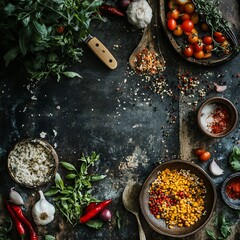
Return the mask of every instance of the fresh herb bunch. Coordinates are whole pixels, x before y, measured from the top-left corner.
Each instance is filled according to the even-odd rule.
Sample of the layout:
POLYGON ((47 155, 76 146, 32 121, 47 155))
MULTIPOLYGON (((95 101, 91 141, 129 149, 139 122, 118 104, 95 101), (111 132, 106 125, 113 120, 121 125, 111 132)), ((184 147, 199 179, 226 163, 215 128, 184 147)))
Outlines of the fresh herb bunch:
POLYGON ((229 162, 231 166, 234 171, 240 171, 240 147, 236 146, 234 146, 231 154, 229 158, 229 162))
POLYGON ((53 196, 53 200, 56 204, 59 209, 66 218, 69 223, 73 225, 79 222, 79 219, 83 212, 84 207, 88 205, 91 202, 100 202, 97 199, 92 197, 91 194, 92 183, 104 179, 107 175, 93 175, 89 173, 89 168, 95 164, 99 159, 99 155, 94 152, 89 156, 83 155, 80 160, 82 162, 79 171, 71 164, 67 162, 61 162, 61 164, 69 173, 65 177, 64 181, 57 172, 55 179, 55 186, 52 186, 49 191, 45 193, 45 196, 53 196))
POLYGON ((81 45, 82 40, 87 36, 90 24, 93 19, 102 19, 98 10, 102 3, 102 0, 3 0, 0 7, 0 14, 1 40, 0 38, 1 49, 4 49, 4 59, 7 67, 12 60, 17 60, 24 64, 25 68, 32 79, 40 80, 47 77, 51 74, 57 76, 58 81, 63 74, 68 77, 81 77, 75 72, 66 71, 66 68, 71 66, 74 62, 79 62, 83 52, 81 45))
POLYGON ((209 229, 206 229, 206 231, 209 237, 213 240, 224 240, 228 238, 231 234, 232 230, 231 229, 231 222, 227 220, 225 215, 223 213, 216 217, 215 222, 215 227, 217 227, 217 232, 220 232, 221 236, 217 237, 214 232, 209 229))
POLYGON ((196 11, 201 15, 204 16, 206 22, 210 27, 213 32, 216 31, 225 32, 225 30, 230 28, 229 24, 227 20, 223 18, 222 13, 218 8, 219 4, 219 1, 213 0, 207 0, 209 1, 203 0, 193 0, 194 3, 196 7, 196 11))

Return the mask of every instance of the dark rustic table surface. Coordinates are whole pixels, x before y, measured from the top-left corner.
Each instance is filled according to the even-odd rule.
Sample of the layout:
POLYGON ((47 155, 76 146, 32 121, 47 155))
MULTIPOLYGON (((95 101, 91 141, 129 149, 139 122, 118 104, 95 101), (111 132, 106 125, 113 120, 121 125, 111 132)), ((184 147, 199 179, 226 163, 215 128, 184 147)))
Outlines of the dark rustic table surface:
MULTIPOLYGON (((75 164, 82 154, 90 154, 93 150, 100 154, 100 160, 96 167, 96 172, 108 175, 106 179, 94 185, 93 195, 100 199, 113 198, 110 208, 114 214, 111 222, 104 224, 103 228, 95 230, 79 224, 73 227, 66 223, 58 211, 53 223, 44 227, 35 227, 40 237, 50 234, 61 240, 81 239, 98 240, 102 239, 129 240, 139 239, 136 218, 124 208, 122 201, 122 192, 128 182, 135 181, 142 184, 147 177, 159 162, 179 159, 194 162, 203 168, 209 174, 208 166, 209 162, 201 163, 193 154, 192 149, 201 146, 209 150, 224 170, 224 175, 217 177, 210 175, 216 187, 218 195, 216 207, 212 218, 205 227, 194 235, 183 239, 209 239, 206 233, 206 228, 214 229, 214 218, 222 212, 233 221, 232 233, 229 239, 240 239, 239 212, 231 209, 223 202, 220 192, 221 185, 225 178, 232 172, 228 163, 228 158, 234 146, 239 144, 239 126, 229 135, 223 138, 217 139, 206 137, 196 126, 196 110, 203 100, 212 96, 222 96, 231 100, 240 111, 240 54, 230 61, 214 67, 205 67, 189 63, 178 55, 171 47, 161 28, 160 31, 160 46, 166 62, 166 68, 161 77, 167 84, 162 91, 157 92, 157 85, 161 80, 148 78, 139 75, 130 69, 128 62, 129 57, 141 39, 142 31, 134 29, 125 18, 108 17, 106 22, 93 22, 91 26, 91 32, 107 46, 119 62, 116 70, 110 70, 104 66, 86 46, 83 46, 84 52, 81 63, 74 65, 73 69, 80 74, 81 78, 56 80, 52 78, 46 79, 36 83, 30 82, 23 76, 17 66, 11 71, 1 70, 0 91, 0 164, 1 183, 0 194, 5 195, 12 186, 20 192, 26 202, 25 210, 29 216, 32 205, 36 198, 36 190, 22 187, 14 182, 7 173, 7 155, 16 142, 27 137, 42 138, 54 146, 59 156, 60 161, 68 161, 75 164), (193 97, 188 93, 182 94, 177 87, 180 81, 179 76, 187 75, 199 81, 193 92, 193 97), (220 94, 215 91, 213 83, 226 84, 228 89, 220 94), (121 218, 121 228, 117 226, 116 210, 121 218), (201 92, 207 93, 201 97, 201 92)), ((152 231, 142 217, 141 218, 148 240, 172 239, 152 231)), ((239 40, 239 14, 234 26, 239 40)), ((239 3, 232 1, 235 8, 239 10, 239 3)), ((49 185, 41 190, 48 191, 49 185)))

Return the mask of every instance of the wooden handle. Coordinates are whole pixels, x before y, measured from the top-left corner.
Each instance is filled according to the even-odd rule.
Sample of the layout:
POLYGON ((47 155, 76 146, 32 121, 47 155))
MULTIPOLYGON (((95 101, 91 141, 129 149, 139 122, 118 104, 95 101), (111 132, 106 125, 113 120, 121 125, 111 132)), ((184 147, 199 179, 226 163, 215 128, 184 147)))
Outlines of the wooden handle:
POLYGON ((87 43, 87 44, 89 47, 97 56, 105 65, 111 69, 115 69, 117 66, 117 62, 116 60, 106 47, 95 37, 92 37, 87 43))

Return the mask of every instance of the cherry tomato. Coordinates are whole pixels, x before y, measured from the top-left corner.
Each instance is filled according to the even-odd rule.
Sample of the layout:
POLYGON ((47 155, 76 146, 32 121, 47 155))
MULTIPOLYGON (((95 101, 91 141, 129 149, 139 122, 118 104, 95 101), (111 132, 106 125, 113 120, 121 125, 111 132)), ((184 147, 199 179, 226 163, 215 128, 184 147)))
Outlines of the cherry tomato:
POLYGON ((171 10, 177 9, 178 8, 178 4, 174 1, 176 0, 169 0, 168 3, 168 8, 171 10))
POLYGON ((198 33, 196 29, 194 28, 193 27, 192 31, 188 32, 184 32, 185 35, 189 36, 190 34, 194 34, 193 33, 198 35, 198 33))
POLYGON ((194 33, 191 33, 188 37, 188 42, 191 43, 196 43, 198 40, 198 35, 194 33))
POLYGON ((181 12, 179 13, 184 13, 184 5, 178 5, 178 10, 181 12))
POLYGON ((186 20, 190 20, 190 18, 191 18, 189 14, 185 13, 184 12, 181 16, 181 20, 183 21, 186 20))
POLYGON ((184 11, 189 14, 190 14, 194 13, 195 9, 195 7, 193 3, 189 2, 185 4, 184 7, 184 11))
POLYGON ((224 35, 220 32, 214 32, 213 36, 215 37, 213 38, 221 37, 224 35))
POLYGON ((56 29, 57 33, 61 34, 62 33, 64 32, 65 28, 64 26, 57 26, 56 29))
POLYGON ((167 19, 173 18, 174 19, 178 19, 180 17, 180 13, 178 9, 176 9, 169 11, 167 14, 167 19))
POLYGON ((205 23, 201 23, 201 29, 205 32, 209 31, 209 27, 208 24, 204 22, 205 23))
POLYGON ((194 27, 194 25, 192 21, 190 20, 184 20, 182 23, 182 28, 184 32, 191 32, 194 27))
POLYGON ((173 34, 176 36, 180 36, 184 33, 183 32, 181 25, 176 25, 178 26, 174 29, 173 34))
POLYGON ((208 53, 209 52, 211 52, 214 48, 213 44, 207 44, 209 45, 204 45, 203 50, 204 48, 204 51, 208 53))
POLYGON ((215 41, 219 43, 223 43, 226 39, 226 37, 224 36, 220 36, 222 37, 214 37, 215 41))
POLYGON ((199 21, 199 14, 197 12, 193 12, 195 13, 191 14, 190 19, 194 22, 192 23, 197 24, 199 21))
POLYGON ((203 43, 207 45, 211 44, 213 41, 211 36, 204 36, 203 39, 203 43))
POLYGON ((206 150, 202 148, 197 148, 195 149, 194 150, 194 154, 198 156, 205 152, 206 150))
POLYGON ((194 56, 196 59, 200 59, 204 58, 204 52, 201 50, 202 51, 194 52, 194 56))
POLYGON ((171 18, 169 20, 168 18, 167 25, 168 29, 172 31, 177 27, 177 23, 175 19, 171 18))
POLYGON ((200 157, 198 157, 200 161, 208 161, 211 157, 211 153, 207 151, 206 151, 200 155, 198 156, 200 157))
POLYGON ((180 5, 184 5, 189 2, 191 1, 189 0, 176 0, 176 3, 180 5))
POLYGON ((203 50, 203 44, 201 40, 200 39, 195 43, 193 44, 194 52, 199 52, 203 50))
POLYGON ((183 49, 183 53, 186 58, 187 56, 187 58, 192 56, 194 52, 193 47, 192 45, 188 45, 183 49))

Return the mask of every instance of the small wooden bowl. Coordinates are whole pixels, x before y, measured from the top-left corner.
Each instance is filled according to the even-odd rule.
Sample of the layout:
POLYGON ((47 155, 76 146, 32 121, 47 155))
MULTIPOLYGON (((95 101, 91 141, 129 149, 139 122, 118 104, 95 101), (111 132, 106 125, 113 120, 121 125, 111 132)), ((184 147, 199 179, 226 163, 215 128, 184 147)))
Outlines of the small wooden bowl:
POLYGON ((226 187, 232 182, 236 180, 240 181, 240 174, 239 172, 237 173, 232 174, 226 178, 222 185, 221 190, 222 197, 225 203, 230 207, 237 210, 240 210, 240 198, 234 199, 230 198, 226 192, 226 187))
POLYGON ((31 188, 39 187, 48 183, 52 180, 56 173, 58 168, 59 161, 58 156, 54 148, 48 143, 40 139, 33 138, 29 138, 18 142, 10 152, 8 156, 8 170, 9 174, 14 181, 21 185, 26 187, 31 188))
POLYGON ((215 138, 219 138, 224 137, 234 130, 237 124, 238 120, 238 112, 236 108, 231 101, 225 98, 221 97, 212 97, 203 102, 198 109, 197 120, 198 125, 201 131, 208 136, 215 138), (214 133, 211 129, 210 127, 211 123, 206 121, 210 121, 211 113, 207 113, 207 109, 213 107, 211 106, 216 106, 222 108, 229 116, 228 121, 226 121, 226 128, 222 131, 214 133))
POLYGON ((176 238, 184 238, 195 233, 204 227, 210 219, 212 215, 216 203, 217 195, 215 187, 211 179, 203 169, 197 165, 188 161, 178 160, 172 160, 174 161, 169 161, 162 164, 155 168, 151 174, 148 177, 143 185, 139 198, 140 206, 142 212, 144 217, 148 223, 151 228, 157 232, 164 235, 176 238), (177 226, 173 228, 169 228, 166 224, 165 220, 155 218, 155 216, 150 212, 148 202, 149 204, 149 188, 151 184, 158 176, 158 172, 167 169, 174 170, 189 170, 198 177, 203 180, 205 186, 207 190, 204 200, 204 208, 206 212, 197 222, 189 227, 179 227, 177 226))

